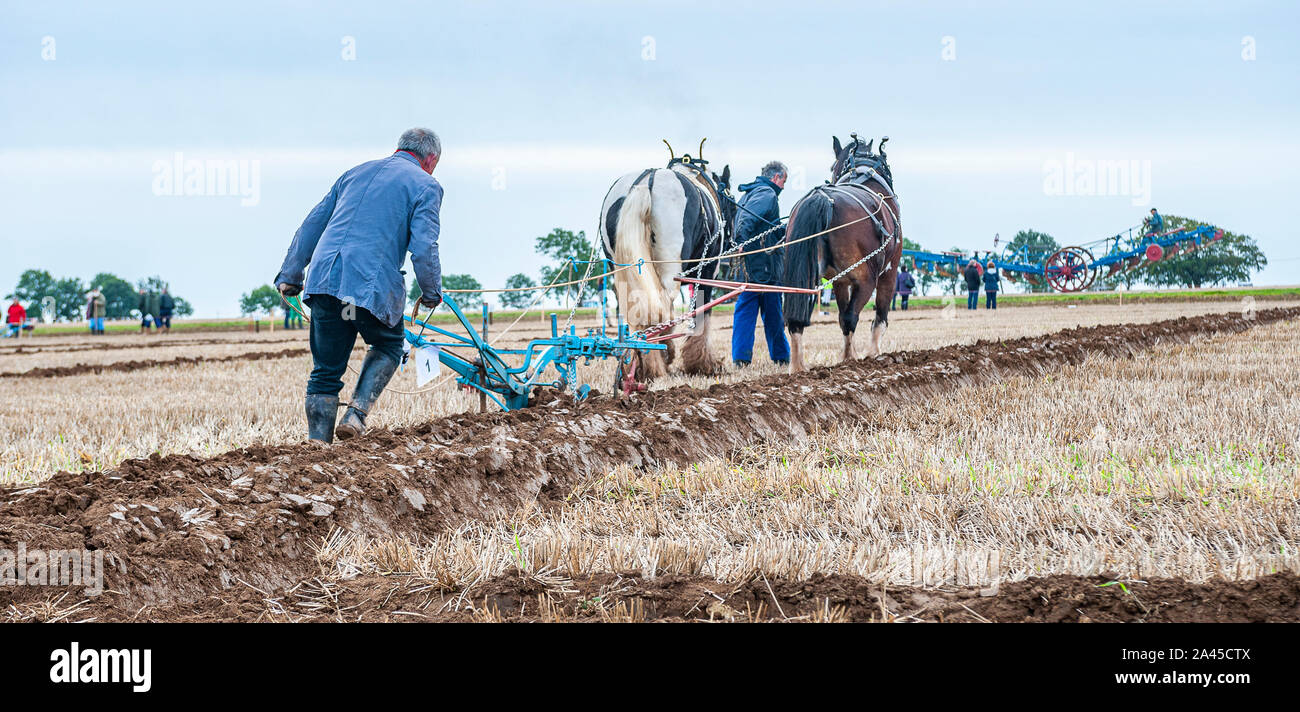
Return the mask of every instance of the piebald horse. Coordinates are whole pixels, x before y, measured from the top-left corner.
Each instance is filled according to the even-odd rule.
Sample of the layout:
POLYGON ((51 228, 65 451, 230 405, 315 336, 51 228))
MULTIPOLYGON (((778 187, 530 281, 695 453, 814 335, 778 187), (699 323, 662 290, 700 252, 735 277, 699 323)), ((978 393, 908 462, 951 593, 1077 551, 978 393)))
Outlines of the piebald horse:
MULTIPOLYGON (((874 291, 875 311, 868 355, 879 355, 901 260, 902 237, 897 198, 893 190, 891 174, 883 148, 888 137, 882 138, 879 153, 872 153, 872 141, 864 143, 855 134, 849 144, 843 147, 837 137, 832 138, 835 160, 831 167, 831 181, 808 192, 792 209, 786 239, 784 271, 786 286, 811 288, 851 267, 850 271, 832 284, 844 340, 842 361, 856 358, 852 339, 862 310, 874 291), (811 239, 804 238, 829 230, 833 231, 811 239)), ((791 373, 804 370, 801 339, 803 330, 809 325, 816 298, 809 294, 787 294, 784 299, 784 314, 791 337, 791 373)))
MULTIPOLYGON (((707 161, 686 154, 678 159, 670 150, 669 168, 645 170, 626 174, 617 180, 604 198, 598 231, 607 257, 619 265, 645 264, 616 272, 614 282, 620 311, 633 331, 668 322, 672 319, 672 304, 680 289, 673 277, 683 275, 712 280, 718 267, 716 258, 730 238, 731 221, 736 205, 728 196, 730 173, 728 165, 720 175, 707 171, 707 161)), ((707 311, 695 317, 695 328, 689 332, 682 350, 683 371, 690 374, 712 374, 721 370, 721 363, 708 349, 710 315, 707 311)), ((672 341, 668 351, 642 353, 636 377, 645 382, 666 375, 668 362, 673 359, 672 341)), ((698 286, 693 303, 704 305, 711 299, 711 287, 698 286)))

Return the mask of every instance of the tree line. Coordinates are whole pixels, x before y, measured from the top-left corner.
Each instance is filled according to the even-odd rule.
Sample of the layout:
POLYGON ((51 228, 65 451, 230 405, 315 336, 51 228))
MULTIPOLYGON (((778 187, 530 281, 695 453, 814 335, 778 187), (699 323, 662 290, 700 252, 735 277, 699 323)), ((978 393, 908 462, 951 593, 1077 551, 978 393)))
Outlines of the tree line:
MULTIPOLYGON (((45 297, 52 297, 55 303, 55 319, 61 321, 77 321, 85 318, 86 294, 95 287, 100 287, 106 302, 106 319, 113 320, 139 317, 139 290, 156 293, 169 288, 169 283, 157 275, 138 280, 135 285, 113 273, 101 272, 85 283, 77 277, 56 278, 47 270, 30 269, 21 273, 17 286, 4 298, 11 299, 15 297, 28 304, 27 308, 33 317, 40 312, 45 297)), ((193 315, 193 307, 188 301, 172 293, 175 304, 175 315, 184 317, 193 315)))
MULTIPOLYGON (((539 270, 540 281, 525 273, 516 273, 507 278, 504 287, 516 291, 496 292, 497 299, 503 308, 523 309, 538 298, 536 287, 551 284, 564 285, 544 290, 547 294, 560 300, 571 301, 582 295, 584 301, 594 294, 599 285, 596 281, 588 281, 585 286, 577 284, 563 284, 581 279, 587 272, 587 262, 593 255, 593 245, 582 230, 576 232, 556 227, 548 234, 536 237, 534 243, 535 252, 547 258, 550 262, 539 270)), ((464 310, 481 308, 485 297, 482 284, 470 274, 445 274, 442 287, 446 290, 469 290, 454 295, 455 302, 464 310)), ((601 250, 595 255, 596 263, 591 265, 590 277, 597 278, 607 273, 607 265, 600 261, 604 256, 601 250)), ((418 282, 413 282, 408 292, 409 303, 413 304, 422 295, 418 282)))
MULTIPOLYGON (((550 233, 535 238, 535 251, 552 262, 539 270, 540 282, 526 273, 516 273, 507 278, 504 287, 519 291, 497 292, 497 300, 503 308, 524 309, 537 297, 536 287, 540 284, 560 284, 564 285, 544 290, 548 295, 561 300, 572 300, 578 298, 580 290, 585 303, 599 285, 594 281, 587 282, 584 289, 577 284, 562 284, 581 279, 587 271, 586 261, 593 255, 593 245, 582 230, 575 232, 556 227, 550 233)), ((442 276, 444 290, 467 290, 453 295, 456 302, 464 311, 477 310, 484 304, 485 296, 481 282, 468 273, 451 273, 442 276)), ((266 283, 240 296, 239 305, 241 314, 272 314, 283 306, 277 289, 266 283)), ((604 256, 602 251, 596 255, 596 264, 591 265, 590 276, 596 279, 606 273, 607 265, 599 260, 604 256)), ((417 281, 413 280, 408 291, 408 303, 413 305, 422 293, 417 281)))

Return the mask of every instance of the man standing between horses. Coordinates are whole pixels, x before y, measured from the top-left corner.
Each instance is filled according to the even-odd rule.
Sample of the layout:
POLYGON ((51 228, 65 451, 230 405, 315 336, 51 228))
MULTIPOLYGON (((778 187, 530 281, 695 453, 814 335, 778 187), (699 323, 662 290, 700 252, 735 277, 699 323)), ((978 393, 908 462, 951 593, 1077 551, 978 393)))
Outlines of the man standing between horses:
MULTIPOLYGON (((763 167, 760 175, 752 182, 738 186, 744 194, 738 204, 734 236, 736 244, 743 244, 758 235, 766 233, 763 237, 744 246, 742 253, 779 245, 784 239, 785 229, 781 227, 778 197, 788 178, 788 168, 781 162, 773 161, 763 167)), ((732 361, 742 367, 751 363, 756 319, 761 310, 769 356, 775 364, 787 364, 790 358, 790 348, 785 334, 782 313, 782 295, 778 293, 756 293, 746 291, 738 296, 733 320, 732 361)), ((774 285, 779 283, 780 257, 776 250, 743 256, 744 280, 755 284, 774 285)))
POLYGON ((407 294, 402 266, 408 251, 422 295, 418 304, 432 310, 441 303, 442 284, 438 245, 443 188, 431 175, 442 155, 439 137, 428 129, 412 128, 401 135, 394 155, 358 165, 342 175, 321 202, 311 211, 295 235, 275 284, 286 299, 302 293, 311 311, 310 344, 314 365, 307 387, 305 405, 310 440, 323 444, 362 435, 369 412, 401 363, 404 334, 402 314, 407 294), (343 377, 358 333, 369 346, 348 409, 335 427, 343 377))

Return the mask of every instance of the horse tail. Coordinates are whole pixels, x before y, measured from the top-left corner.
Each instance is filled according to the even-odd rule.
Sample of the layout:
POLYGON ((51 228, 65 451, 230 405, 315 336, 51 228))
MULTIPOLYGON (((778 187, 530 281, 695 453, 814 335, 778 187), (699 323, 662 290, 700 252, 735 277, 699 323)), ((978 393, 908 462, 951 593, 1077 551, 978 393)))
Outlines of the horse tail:
POLYGON ((658 278, 656 266, 652 264, 651 226, 652 198, 649 182, 638 180, 631 188, 621 207, 616 227, 614 261, 621 265, 634 265, 644 259, 645 265, 623 269, 616 276, 616 289, 619 301, 626 313, 628 322, 634 329, 657 323, 667 318, 658 307, 662 302, 662 286, 658 278))
MULTIPOLYGON (((786 286, 809 289, 817 287, 822 269, 820 244, 823 238, 803 239, 830 228, 834 203, 820 191, 814 191, 802 199, 795 207, 786 238, 784 266, 784 282, 786 286)), ((783 310, 787 327, 793 330, 801 330, 809 325, 817 299, 816 295, 788 293, 784 296, 783 310)))

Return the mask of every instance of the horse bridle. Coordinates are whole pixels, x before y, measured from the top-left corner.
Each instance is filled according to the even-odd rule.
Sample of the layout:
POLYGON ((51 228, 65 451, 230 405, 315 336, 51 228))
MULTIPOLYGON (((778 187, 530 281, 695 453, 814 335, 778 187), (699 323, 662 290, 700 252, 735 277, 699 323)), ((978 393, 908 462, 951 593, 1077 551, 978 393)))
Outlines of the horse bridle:
POLYGON ((835 166, 843 166, 834 182, 839 183, 859 172, 858 168, 866 168, 872 173, 881 177, 892 193, 892 173, 888 167, 887 155, 884 151, 884 145, 889 140, 888 136, 882 137, 876 153, 871 153, 871 146, 874 141, 863 144, 859 136, 854 132, 851 136, 852 141, 846 148, 845 157, 842 161, 837 157, 835 166))

